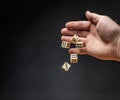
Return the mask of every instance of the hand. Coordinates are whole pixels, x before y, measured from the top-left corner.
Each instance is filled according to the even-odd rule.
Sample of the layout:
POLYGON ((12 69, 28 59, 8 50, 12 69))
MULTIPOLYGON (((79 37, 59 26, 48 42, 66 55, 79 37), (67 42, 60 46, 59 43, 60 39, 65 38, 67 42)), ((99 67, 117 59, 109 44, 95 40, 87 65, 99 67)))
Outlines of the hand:
POLYGON ((118 24, 109 17, 104 15, 101 15, 87 11, 86 14, 86 18, 87 16, 88 21, 73 21, 66 23, 65 28, 64 27, 61 31, 62 35, 61 40, 70 41, 72 37, 74 34, 78 34, 79 36, 79 41, 81 41, 85 42, 86 45, 87 46, 82 49, 73 48, 69 49, 69 53, 86 54, 87 54, 94 57, 104 60, 115 60, 120 61, 120 28, 118 24))

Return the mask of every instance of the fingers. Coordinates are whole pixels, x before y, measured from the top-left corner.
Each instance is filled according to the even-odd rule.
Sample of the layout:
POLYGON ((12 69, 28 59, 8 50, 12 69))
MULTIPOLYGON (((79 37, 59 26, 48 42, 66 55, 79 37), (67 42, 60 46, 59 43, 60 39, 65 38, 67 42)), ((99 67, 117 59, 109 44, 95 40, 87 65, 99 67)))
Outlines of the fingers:
POLYGON ((95 24, 97 24, 97 23, 100 19, 101 15, 94 13, 89 12, 91 11, 86 11, 86 16, 88 20, 95 24))
POLYGON ((73 48, 69 49, 69 53, 72 54, 87 54, 87 50, 85 46, 84 48, 78 49, 80 48, 73 48))
POLYGON ((61 34, 64 35, 68 35, 73 36, 74 34, 78 34, 77 35, 82 37, 86 37, 88 33, 88 31, 82 31, 74 30, 70 30, 66 28, 62 28, 64 29, 61 29, 61 34))
POLYGON ((90 28, 90 24, 92 24, 88 21, 70 21, 72 22, 67 22, 65 25, 65 27, 71 30, 83 30, 81 31, 85 30, 89 30, 90 28))
MULTIPOLYGON (((71 41, 73 37, 71 36, 62 36, 61 39, 61 41, 66 41, 71 42, 71 41)), ((81 37, 80 36, 78 41, 82 41, 82 42, 86 43, 86 38, 82 37, 81 37)))

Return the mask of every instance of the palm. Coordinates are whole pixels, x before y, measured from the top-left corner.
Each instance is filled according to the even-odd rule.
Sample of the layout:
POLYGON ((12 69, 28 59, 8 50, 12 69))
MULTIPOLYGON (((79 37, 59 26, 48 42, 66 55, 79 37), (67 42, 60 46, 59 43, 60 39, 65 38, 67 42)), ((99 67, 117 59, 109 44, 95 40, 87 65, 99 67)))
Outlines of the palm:
POLYGON ((92 25, 90 31, 90 32, 87 37, 86 46, 88 54, 98 58, 102 59, 106 60, 104 59, 109 59, 109 56, 111 56, 110 53, 111 55, 110 51, 111 53, 110 49, 111 51, 110 47, 111 49, 111 43, 106 41, 108 40, 106 39, 105 41, 102 36, 101 38, 102 35, 100 35, 105 33, 101 32, 103 33, 98 33, 98 29, 97 31, 96 26, 92 25))

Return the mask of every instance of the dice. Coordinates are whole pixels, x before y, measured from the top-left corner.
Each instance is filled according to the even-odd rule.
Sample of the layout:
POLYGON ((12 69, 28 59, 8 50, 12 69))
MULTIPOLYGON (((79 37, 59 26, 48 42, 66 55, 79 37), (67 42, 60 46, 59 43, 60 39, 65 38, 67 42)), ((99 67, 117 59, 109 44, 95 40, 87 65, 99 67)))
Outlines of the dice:
POLYGON ((71 66, 68 62, 65 62, 62 66, 61 68, 65 71, 68 71, 71 66))
MULTIPOLYGON (((70 44, 72 44, 76 47, 74 48, 79 48, 81 51, 84 46, 85 48, 85 43, 81 41, 80 43, 79 40, 79 36, 76 34, 74 34, 71 40, 69 41, 71 42, 66 41, 62 41, 61 46, 62 48, 66 48, 68 49, 73 46, 70 44)), ((78 61, 78 55, 76 54, 70 54, 70 62, 71 64, 70 64, 67 62, 64 63, 61 68, 65 71, 68 71, 70 69, 72 63, 77 63, 78 61)))
POLYGON ((76 42, 75 46, 76 44, 76 48, 81 48, 85 47, 85 43, 83 42, 76 42))
POLYGON ((70 62, 73 63, 77 63, 78 61, 78 55, 76 54, 70 54, 70 62))
POLYGON ((76 44, 76 42, 80 41, 79 40, 79 36, 76 34, 75 33, 71 40, 71 43, 76 44))
POLYGON ((61 46, 63 48, 70 48, 70 44, 72 43, 66 41, 62 41, 61 46))

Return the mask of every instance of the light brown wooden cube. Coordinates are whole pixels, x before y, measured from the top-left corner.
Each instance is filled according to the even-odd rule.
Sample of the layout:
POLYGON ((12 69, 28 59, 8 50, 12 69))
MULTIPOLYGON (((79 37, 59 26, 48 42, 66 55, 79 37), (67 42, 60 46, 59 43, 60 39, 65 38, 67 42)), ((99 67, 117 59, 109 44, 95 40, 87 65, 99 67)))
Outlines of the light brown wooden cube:
POLYGON ((73 63, 77 63, 78 61, 78 59, 73 58, 72 57, 70 62, 73 63))
POLYGON ((65 62, 61 68, 65 71, 68 71, 71 66, 69 63, 65 62))
POLYGON ((77 34, 73 34, 75 35, 72 37, 71 43, 76 44, 76 42, 80 41, 79 40, 79 36, 77 34))
POLYGON ((76 48, 81 48, 85 47, 85 43, 83 42, 76 42, 76 48))
POLYGON ((70 54, 70 62, 73 63, 77 63, 78 61, 78 55, 76 54, 70 54))
POLYGON ((70 48, 70 44, 72 43, 66 41, 62 41, 61 46, 63 48, 70 48))

